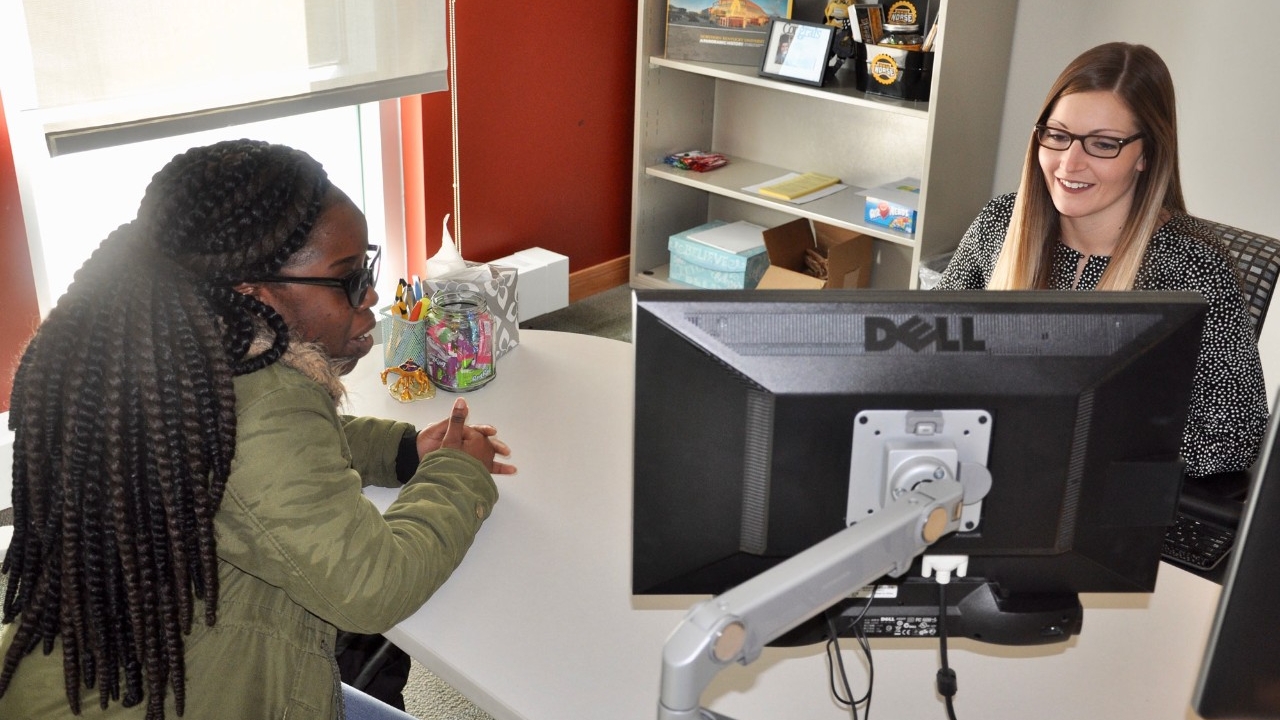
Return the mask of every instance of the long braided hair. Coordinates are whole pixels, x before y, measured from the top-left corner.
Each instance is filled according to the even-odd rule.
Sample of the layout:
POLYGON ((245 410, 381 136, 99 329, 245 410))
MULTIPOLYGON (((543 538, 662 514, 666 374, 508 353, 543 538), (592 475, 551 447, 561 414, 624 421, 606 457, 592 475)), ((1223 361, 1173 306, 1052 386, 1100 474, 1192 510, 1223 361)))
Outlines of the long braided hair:
POLYGON ((39 646, 47 655, 61 642, 67 698, 74 713, 80 713, 82 691, 96 688, 100 708, 117 699, 127 708, 146 701, 146 718, 163 718, 165 697, 171 687, 179 716, 185 707, 184 635, 191 630, 197 599, 203 600, 205 624, 214 625, 219 597, 213 520, 222 498, 235 448, 234 377, 275 363, 288 346, 288 328, 273 308, 230 288, 239 279, 274 274, 304 245, 330 184, 322 167, 305 153, 283 146, 242 139, 194 149, 178 155, 151 179, 135 219, 110 234, 85 264, 28 345, 15 375, 9 424, 15 432, 13 467, 14 538, 0 572, 8 573, 2 622, 19 624, 0 671, 0 696, 6 691, 21 660, 39 646), (270 349, 250 357, 250 343, 265 325, 275 339, 270 349))

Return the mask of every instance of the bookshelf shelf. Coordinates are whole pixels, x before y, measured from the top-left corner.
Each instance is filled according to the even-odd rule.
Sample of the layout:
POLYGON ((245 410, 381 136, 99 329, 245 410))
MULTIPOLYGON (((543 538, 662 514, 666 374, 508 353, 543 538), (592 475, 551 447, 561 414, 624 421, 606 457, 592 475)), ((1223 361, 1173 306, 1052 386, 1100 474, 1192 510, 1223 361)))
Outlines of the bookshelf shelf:
POLYGON ((928 118, 928 106, 926 102, 902 100, 871 95, 857 89, 851 72, 838 72, 832 81, 820 88, 777 81, 758 76, 757 69, 753 67, 690 61, 669 60, 659 57, 650 57, 650 64, 655 67, 665 67, 724 80, 783 92, 809 96, 827 101, 868 107, 880 112, 898 113, 919 118, 928 118))
POLYGON ((866 188, 849 185, 839 193, 804 204, 796 204, 763 196, 742 189, 783 175, 793 170, 731 157, 729 164, 714 171, 702 173, 678 169, 664 164, 645 168, 646 175, 705 191, 713 194, 785 213, 797 217, 804 217, 876 237, 888 242, 911 246, 915 244, 914 236, 897 233, 869 225, 862 220, 862 199, 856 194, 866 188))

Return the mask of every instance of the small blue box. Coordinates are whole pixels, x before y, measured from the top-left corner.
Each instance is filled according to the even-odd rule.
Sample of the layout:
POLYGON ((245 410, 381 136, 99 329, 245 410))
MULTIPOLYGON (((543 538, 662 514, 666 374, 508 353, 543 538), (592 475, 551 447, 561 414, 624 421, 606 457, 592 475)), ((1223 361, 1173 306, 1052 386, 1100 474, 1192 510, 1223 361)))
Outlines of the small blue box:
POLYGON ((670 264, 669 275, 671 280, 706 289, 754 289, 769 265, 762 232, 765 228, 744 222, 729 223, 715 220, 669 237, 670 264), (753 236, 758 238, 758 244, 753 245, 753 236))
POLYGON ((913 234, 915 230, 920 188, 920 181, 915 178, 903 178, 903 179, 865 190, 861 194, 866 196, 864 219, 869 224, 882 226, 908 234, 913 234))

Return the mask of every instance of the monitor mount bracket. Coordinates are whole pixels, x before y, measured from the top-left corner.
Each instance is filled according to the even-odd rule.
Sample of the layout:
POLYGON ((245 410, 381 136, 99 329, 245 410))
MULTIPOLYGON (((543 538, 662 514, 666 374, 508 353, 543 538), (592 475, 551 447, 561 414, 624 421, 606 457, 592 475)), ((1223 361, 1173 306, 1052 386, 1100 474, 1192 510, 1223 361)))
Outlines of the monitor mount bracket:
POLYGON ((864 410, 855 416, 852 440, 846 522, 851 525, 886 507, 892 500, 908 492, 922 482, 947 478, 956 480, 964 486, 964 503, 960 525, 960 531, 974 530, 979 525, 983 501, 990 489, 992 480, 987 464, 992 426, 991 414, 982 410, 953 409, 928 411, 902 410, 864 410))

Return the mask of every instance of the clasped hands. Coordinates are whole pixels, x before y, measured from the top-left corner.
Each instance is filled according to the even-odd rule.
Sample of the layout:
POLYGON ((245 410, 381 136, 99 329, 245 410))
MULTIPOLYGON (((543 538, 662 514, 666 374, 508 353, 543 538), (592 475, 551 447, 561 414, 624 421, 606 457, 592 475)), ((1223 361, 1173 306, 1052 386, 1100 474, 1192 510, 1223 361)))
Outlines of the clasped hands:
POLYGON ((496 460, 495 456, 506 457, 510 455, 510 448, 506 443, 496 438, 497 429, 490 425, 466 425, 469 408, 464 398, 456 398, 449 418, 430 424, 418 433, 416 442, 419 458, 432 451, 442 448, 460 449, 478 460, 493 474, 515 474, 516 466, 496 460))

